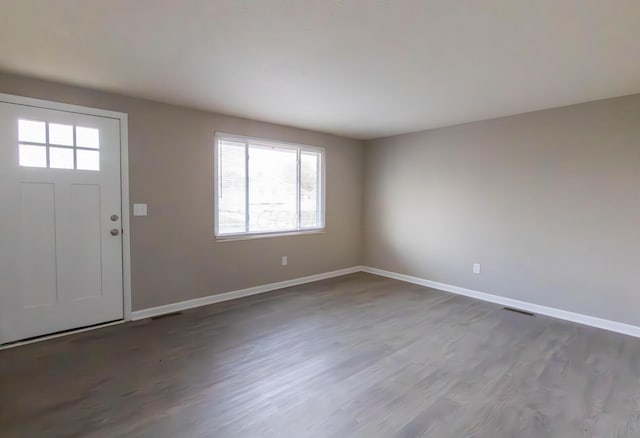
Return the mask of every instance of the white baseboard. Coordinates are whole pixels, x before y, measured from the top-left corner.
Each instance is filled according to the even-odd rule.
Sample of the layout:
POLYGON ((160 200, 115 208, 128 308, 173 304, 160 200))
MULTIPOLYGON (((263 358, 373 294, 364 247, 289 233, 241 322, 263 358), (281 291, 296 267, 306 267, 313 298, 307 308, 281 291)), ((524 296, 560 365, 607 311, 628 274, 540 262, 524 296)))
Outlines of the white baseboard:
POLYGON ((284 288, 349 274, 359 272, 363 270, 363 266, 356 266, 348 268, 284 281, 218 294, 212 295, 194 299, 150 308, 140 310, 132 312, 132 319, 133 321, 189 309, 258 294, 284 288))
POLYGON ((419 285, 440 290, 470 297, 504 306, 525 310, 537 314, 544 315, 581 324, 636 337, 640 337, 640 327, 636 326, 591 316, 554 308, 544 306, 464 288, 428 280, 416 277, 375 268, 363 266, 362 271, 419 285))
MULTIPOLYGON (((640 327, 623 323, 531 303, 455 286, 366 266, 355 266, 349 268, 243 289, 170 304, 131 312, 133 321, 230 300, 312 282, 341 276, 358 272, 365 272, 423 286, 477 299, 509 307, 525 310, 533 313, 552 317, 640 338, 640 327)), ((0 347, 1 350, 70 334, 104 327, 125 322, 125 320, 48 336, 0 347)))

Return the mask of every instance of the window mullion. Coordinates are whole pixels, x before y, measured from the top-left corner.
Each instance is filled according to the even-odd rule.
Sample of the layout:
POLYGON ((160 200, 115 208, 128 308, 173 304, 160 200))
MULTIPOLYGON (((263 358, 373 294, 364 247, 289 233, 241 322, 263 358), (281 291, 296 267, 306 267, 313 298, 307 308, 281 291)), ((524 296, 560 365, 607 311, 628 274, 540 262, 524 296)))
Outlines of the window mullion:
POLYGON ((299 230, 301 229, 301 149, 297 147, 297 167, 296 190, 296 229, 299 230))
POLYGON ((322 222, 324 207, 323 203, 321 201, 324 195, 324 186, 322 183, 323 179, 322 174, 323 168, 322 164, 323 156, 319 155, 318 154, 316 162, 316 225, 320 225, 325 226, 322 222))
POLYGON ((73 154, 74 164, 73 162, 74 169, 77 169, 77 144, 76 135, 77 137, 76 130, 76 126, 74 126, 73 129, 73 154))
POLYGON ((220 231, 220 205, 223 193, 222 189, 223 161, 222 144, 222 140, 218 139, 216 142, 216 153, 218 160, 217 164, 216 187, 215 200, 216 204, 215 221, 216 221, 215 226, 216 236, 220 231))
POLYGON ((49 123, 46 123, 45 127, 46 145, 45 144, 46 151, 45 149, 46 155, 46 167, 50 169, 50 151, 49 136, 50 138, 49 131, 49 123))
POLYGON ((249 233, 249 221, 250 217, 249 210, 249 147, 248 142, 245 142, 245 232, 249 233))

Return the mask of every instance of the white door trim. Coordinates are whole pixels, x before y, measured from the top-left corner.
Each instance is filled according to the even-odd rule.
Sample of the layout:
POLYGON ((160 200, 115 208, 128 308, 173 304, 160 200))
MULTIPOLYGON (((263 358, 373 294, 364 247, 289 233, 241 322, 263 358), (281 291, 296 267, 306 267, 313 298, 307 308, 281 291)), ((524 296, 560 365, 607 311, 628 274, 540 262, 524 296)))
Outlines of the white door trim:
POLYGON ((128 153, 128 114, 124 113, 57 102, 20 96, 0 93, 0 102, 16 104, 41 108, 96 116, 115 119, 119 121, 120 127, 121 185, 122 231, 122 261, 123 283, 123 298, 124 320, 129 322, 132 317, 131 282, 130 233, 129 200, 129 176, 128 153))

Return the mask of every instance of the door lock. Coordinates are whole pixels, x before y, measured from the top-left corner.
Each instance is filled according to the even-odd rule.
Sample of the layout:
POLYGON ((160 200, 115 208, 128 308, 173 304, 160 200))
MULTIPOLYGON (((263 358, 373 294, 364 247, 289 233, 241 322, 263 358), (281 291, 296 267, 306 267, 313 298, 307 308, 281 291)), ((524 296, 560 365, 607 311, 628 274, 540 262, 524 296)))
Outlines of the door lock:
POLYGON ((110 218, 110 220, 115 222, 116 221, 119 219, 119 216, 114 214, 114 216, 113 214, 110 218))

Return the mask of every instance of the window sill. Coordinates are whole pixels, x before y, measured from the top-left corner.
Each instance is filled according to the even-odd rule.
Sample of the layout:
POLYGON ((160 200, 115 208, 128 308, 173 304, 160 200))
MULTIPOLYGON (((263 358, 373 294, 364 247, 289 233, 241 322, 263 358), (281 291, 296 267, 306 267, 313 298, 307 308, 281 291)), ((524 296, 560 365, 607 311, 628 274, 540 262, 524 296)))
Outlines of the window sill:
POLYGON ((250 240, 266 238, 281 237, 297 236, 304 235, 323 234, 326 232, 324 228, 318 229, 296 231, 267 233, 245 234, 218 236, 215 237, 215 241, 218 242, 234 241, 243 240, 250 240))

